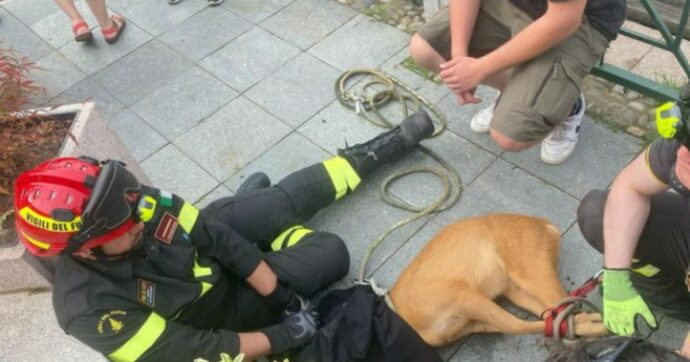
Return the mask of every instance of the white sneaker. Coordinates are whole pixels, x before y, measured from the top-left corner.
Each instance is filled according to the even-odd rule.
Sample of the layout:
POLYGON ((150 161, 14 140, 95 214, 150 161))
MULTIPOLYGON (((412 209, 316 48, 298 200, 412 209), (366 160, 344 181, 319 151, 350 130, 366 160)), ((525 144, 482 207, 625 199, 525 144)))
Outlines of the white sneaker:
POLYGON ((493 117, 494 109, 497 102, 498 94, 494 99, 490 101, 489 105, 485 108, 476 113, 470 122, 470 127, 473 132, 480 134, 489 132, 490 128, 490 124, 493 117))
POLYGON ((547 164, 556 165, 563 162, 574 152, 578 139, 580 128, 585 111, 585 101, 584 96, 580 93, 577 104, 577 109, 573 110, 570 116, 558 126, 542 141, 541 150, 541 160, 547 164))

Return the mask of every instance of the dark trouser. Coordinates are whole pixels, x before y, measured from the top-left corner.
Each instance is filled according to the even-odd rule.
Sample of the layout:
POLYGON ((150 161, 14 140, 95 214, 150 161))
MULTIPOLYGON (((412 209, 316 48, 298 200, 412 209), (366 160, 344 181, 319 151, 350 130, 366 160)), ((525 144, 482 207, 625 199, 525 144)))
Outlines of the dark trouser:
MULTIPOLYGON (((332 180, 323 164, 316 164, 291 174, 272 187, 248 191, 242 194, 217 200, 203 210, 205 216, 218 218, 229 225, 242 236, 265 252, 263 258, 282 281, 292 286, 299 295, 309 296, 347 275, 349 268, 349 253, 342 239, 336 235, 326 232, 312 232, 305 228, 296 226, 311 218, 315 213, 335 200, 335 190, 332 180), (272 246, 279 245, 284 248, 273 252, 272 246), (275 243, 280 236, 285 242, 275 243)), ((259 294, 243 280, 229 276, 229 303, 222 327, 238 331, 247 331, 273 324, 278 321, 280 311, 271 310, 259 294)))
MULTIPOLYGON (((634 284, 647 302, 666 311, 672 316, 686 320, 690 318, 690 294, 685 283, 690 255, 690 220, 685 208, 685 199, 674 192, 666 192, 652 198, 649 216, 640 237, 633 258, 640 260, 633 263, 632 268, 641 272, 632 273, 634 284)), ((578 209, 578 223, 584 237, 592 247, 602 253, 604 249, 603 232, 603 217, 608 191, 592 190, 582 201, 578 209)))

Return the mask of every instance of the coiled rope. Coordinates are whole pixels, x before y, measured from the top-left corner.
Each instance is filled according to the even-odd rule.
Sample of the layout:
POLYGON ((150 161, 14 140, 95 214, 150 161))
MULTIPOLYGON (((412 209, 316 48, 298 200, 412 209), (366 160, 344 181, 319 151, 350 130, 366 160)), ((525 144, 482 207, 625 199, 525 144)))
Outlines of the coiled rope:
MULTIPOLYGON (((389 305, 393 308, 392 304, 385 291, 378 287, 374 281, 365 279, 367 263, 375 251, 390 234, 401 227, 433 213, 441 212, 453 206, 458 200, 463 189, 460 176, 447 161, 430 149, 419 144, 418 148, 441 165, 442 169, 425 166, 415 167, 392 174, 385 179, 380 187, 380 194, 385 203, 395 207, 415 213, 395 223, 378 236, 369 246, 358 269, 357 283, 370 284, 377 294, 384 294, 389 305), (425 173, 435 175, 441 182, 444 188, 439 197, 427 206, 416 206, 394 197, 389 190, 390 184, 406 176, 415 173, 425 173)), ((335 91, 337 98, 341 104, 362 116, 371 123, 380 127, 392 128, 397 125, 390 121, 380 112, 381 108, 394 101, 399 102, 403 115, 402 119, 407 117, 411 108, 413 112, 425 107, 431 114, 435 127, 435 131, 431 137, 436 137, 446 130, 447 121, 444 115, 433 105, 409 87, 391 75, 380 70, 367 68, 358 68, 344 72, 337 80, 335 84, 335 91), (357 92, 351 88, 349 83, 363 78, 357 92)))

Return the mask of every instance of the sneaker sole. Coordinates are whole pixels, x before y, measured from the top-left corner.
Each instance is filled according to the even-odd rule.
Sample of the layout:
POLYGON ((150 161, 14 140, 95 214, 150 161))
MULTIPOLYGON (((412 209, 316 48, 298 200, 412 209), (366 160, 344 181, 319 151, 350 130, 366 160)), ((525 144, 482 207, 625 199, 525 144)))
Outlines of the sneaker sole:
POLYGON ((541 154, 540 152, 540 157, 543 162, 550 165, 558 165, 564 162, 574 153, 575 147, 571 149, 566 153, 558 157, 555 157, 544 153, 542 148, 541 154))

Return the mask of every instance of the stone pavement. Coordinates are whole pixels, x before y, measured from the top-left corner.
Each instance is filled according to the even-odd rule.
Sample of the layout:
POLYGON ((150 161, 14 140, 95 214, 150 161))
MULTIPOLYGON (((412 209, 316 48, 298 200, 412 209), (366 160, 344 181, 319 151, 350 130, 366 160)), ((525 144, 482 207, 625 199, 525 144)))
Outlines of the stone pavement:
MULTIPOLYGON (((338 147, 367 140, 382 130, 366 123, 338 103, 333 92, 334 81, 343 71, 355 67, 380 67, 402 79, 438 105, 450 120, 448 132, 424 143, 444 156, 461 174, 466 190, 457 206, 429 220, 418 221, 394 234, 374 257, 369 269, 380 283, 389 288, 404 267, 442 226, 459 218, 495 212, 515 212, 547 217, 563 231, 561 277, 570 288, 599 269, 601 258, 586 246, 575 222, 577 204, 589 189, 607 187, 614 177, 643 147, 638 140, 586 119, 581 142, 572 158, 560 166, 546 166, 538 160, 538 147, 519 154, 502 154, 486 135, 475 135, 468 130, 469 118, 483 105, 460 107, 444 87, 421 78, 398 65, 406 58, 409 35, 354 11, 332 0, 228 0, 220 8, 207 8, 204 0, 187 0, 174 7, 162 1, 138 0, 109 0, 109 7, 128 18, 128 27, 118 44, 107 46, 97 31, 95 44, 73 43, 68 20, 51 0, 0 0, 0 41, 33 58, 42 69, 35 78, 48 89, 44 100, 55 104, 92 98, 155 185, 176 193, 200 206, 218 197, 232 195, 245 176, 262 169, 275 181, 296 169, 331 156, 338 147)), ((101 361, 102 357, 60 332, 52 312, 49 294, 0 294, 0 318, 5 324, 0 330, 0 360, 43 360, 68 361, 101 361)), ((338 233, 347 241, 352 257, 352 277, 370 240, 407 213, 383 204, 376 192, 380 182, 388 171, 431 162, 418 152, 385 170, 350 196, 320 213, 309 224, 313 227, 338 233)), ((492 334, 473 336, 440 350, 447 361, 537 361, 546 354, 539 337, 517 337, 492 334)), ((423 203, 441 189, 435 180, 418 175, 395 184, 394 194, 410 202, 423 203)), ((653 338, 672 347, 680 345, 687 327, 667 319, 653 338)))

